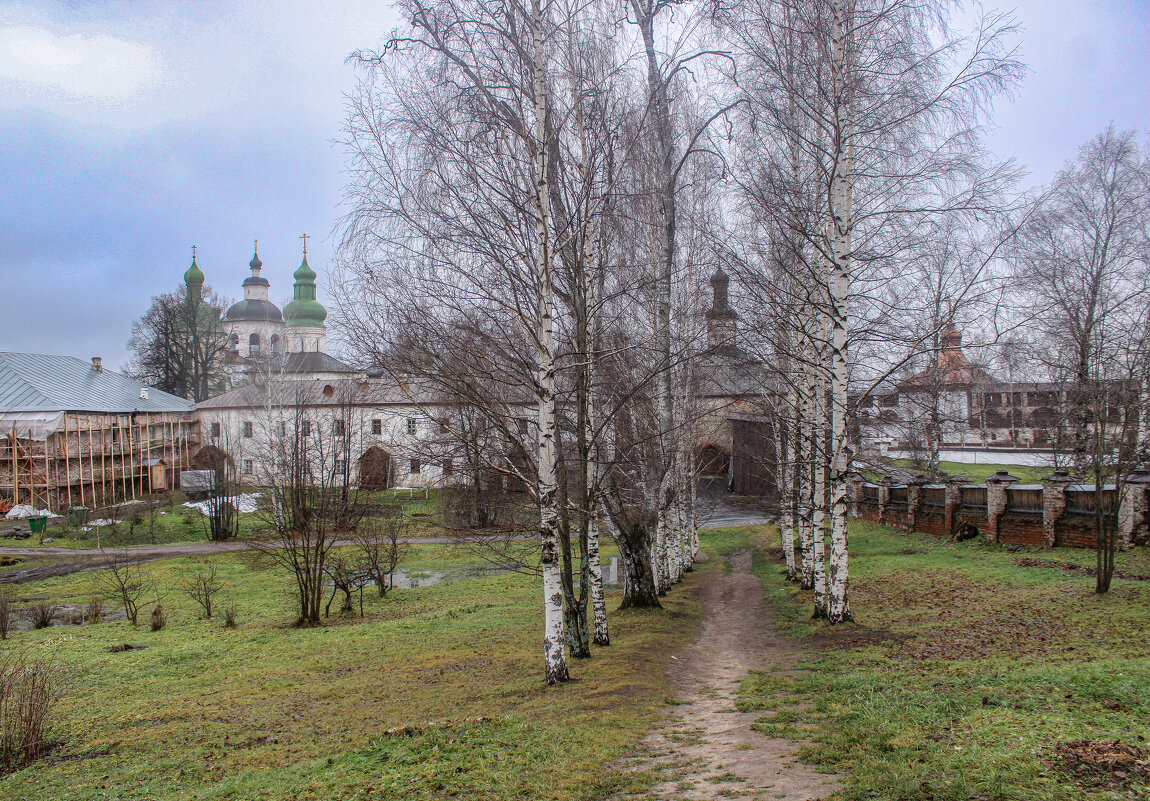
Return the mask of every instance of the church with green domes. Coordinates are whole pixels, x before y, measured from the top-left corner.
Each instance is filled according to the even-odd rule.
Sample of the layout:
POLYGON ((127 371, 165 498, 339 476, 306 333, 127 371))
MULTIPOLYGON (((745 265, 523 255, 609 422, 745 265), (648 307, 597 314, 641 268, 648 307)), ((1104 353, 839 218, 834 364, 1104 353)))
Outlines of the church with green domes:
MULTIPOLYGON (((256 246, 249 265, 251 275, 242 282, 243 298, 228 308, 220 321, 227 338, 224 364, 229 384, 234 387, 266 373, 286 373, 301 377, 344 376, 356 372, 353 368, 326 353, 326 310, 317 298, 317 274, 308 262, 305 238, 303 259, 294 273, 293 299, 281 310, 270 298, 271 282, 262 275, 263 265, 256 246)), ((193 263, 184 276, 189 294, 199 291, 206 277, 193 258, 193 263)))

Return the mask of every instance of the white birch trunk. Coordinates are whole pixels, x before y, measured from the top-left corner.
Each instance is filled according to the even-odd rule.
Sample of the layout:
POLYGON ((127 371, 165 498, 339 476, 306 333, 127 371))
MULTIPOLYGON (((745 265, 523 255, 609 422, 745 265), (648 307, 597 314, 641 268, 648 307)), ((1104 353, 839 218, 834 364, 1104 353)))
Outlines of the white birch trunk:
POLYGON ((852 106, 847 100, 853 75, 853 42, 849 19, 842 0, 833 0, 832 63, 836 121, 839 131, 831 190, 833 277, 831 288, 831 455, 830 498, 831 528, 829 621, 833 624, 850 620, 848 548, 846 518, 846 498, 848 463, 847 436, 847 398, 848 386, 847 343, 847 306, 850 295, 850 261, 851 257, 853 164, 851 138, 853 134, 852 106))
POLYGON ((535 264, 537 292, 537 314, 538 470, 541 548, 544 598, 544 634, 545 680, 549 685, 569 679, 564 648, 563 598, 558 544, 559 516, 557 492, 558 452, 556 439, 558 432, 555 387, 554 305, 550 194, 546 156, 546 116, 549 106, 544 70, 543 15, 539 0, 533 0, 531 22, 533 41, 533 87, 535 192, 537 249, 535 264))
POLYGON ((790 425, 784 418, 791 413, 789 400, 793 397, 793 392, 789 392, 787 400, 780 414, 775 439, 776 463, 778 467, 778 473, 780 489, 780 534, 785 561, 787 580, 793 580, 797 574, 794 556, 794 488, 793 484, 794 468, 791 462, 793 455, 791 446, 790 425))
POLYGON ((811 521, 813 494, 813 469, 814 455, 811 448, 813 437, 811 433, 814 417, 811 405, 814 391, 809 325, 805 316, 802 346, 803 357, 800 364, 800 381, 799 416, 796 427, 796 464, 798 483, 798 523, 801 551, 801 562, 800 585, 802 589, 814 589, 814 574, 813 531, 811 521))
MULTIPOLYGON (((820 370, 816 368, 812 408, 813 412, 811 452, 813 461, 812 502, 811 516, 814 604, 814 618, 826 617, 828 609, 825 543, 826 489, 826 450, 824 445, 826 428, 826 412, 825 389, 820 370)), ((823 349, 821 343, 815 350, 820 354, 819 364, 821 367, 823 349)))

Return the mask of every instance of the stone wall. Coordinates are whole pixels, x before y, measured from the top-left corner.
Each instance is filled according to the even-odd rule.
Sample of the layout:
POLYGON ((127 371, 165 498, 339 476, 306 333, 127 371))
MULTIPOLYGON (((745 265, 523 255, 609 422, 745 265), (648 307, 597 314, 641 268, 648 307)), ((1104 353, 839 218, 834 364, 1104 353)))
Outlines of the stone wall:
MULTIPOLYGON (((980 485, 953 480, 947 484, 926 484, 921 481, 898 485, 887 479, 877 485, 856 479, 850 483, 849 504, 857 517, 889 525, 956 539, 980 538, 989 542, 1037 548, 1056 546, 1093 548, 1096 543, 1094 516, 1089 510, 1094 502, 1093 486, 1077 484, 1063 471, 1056 472, 1040 485, 1023 485, 1003 470, 980 485)), ((1119 503, 1118 540, 1120 547, 1150 543, 1150 471, 1138 470, 1128 478, 1121 500, 1115 498, 1111 487, 1106 503, 1119 503)))

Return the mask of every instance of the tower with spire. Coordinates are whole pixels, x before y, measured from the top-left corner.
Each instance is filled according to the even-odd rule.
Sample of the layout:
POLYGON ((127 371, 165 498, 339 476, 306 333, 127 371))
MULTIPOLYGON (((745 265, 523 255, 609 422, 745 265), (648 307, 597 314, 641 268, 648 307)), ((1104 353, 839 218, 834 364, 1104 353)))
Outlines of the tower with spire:
POLYGON ((706 312, 708 347, 718 352, 736 350, 737 323, 738 315, 729 305, 728 297, 729 277, 720 266, 710 278, 713 294, 712 307, 706 312))
POLYGON ((327 311, 317 299, 316 281, 318 276, 308 263, 307 254, 307 234, 301 236, 303 243, 303 259, 294 274, 293 300, 284 308, 288 351, 302 353, 315 352, 324 353, 326 349, 326 330, 325 323, 327 311))
POLYGON ((243 361, 254 362, 277 356, 282 352, 284 339, 284 324, 282 312, 270 299, 270 282, 261 275, 263 264, 258 254, 258 241, 256 241, 252 258, 249 264, 251 275, 242 282, 244 298, 229 308, 223 318, 224 329, 228 336, 229 363, 236 366, 230 372, 238 370, 243 361))
POLYGON ((205 282, 205 275, 197 264, 196 255, 196 246, 192 245, 192 261, 191 265, 185 273, 183 277, 187 292, 187 296, 191 304, 198 304, 201 299, 203 286, 205 282))

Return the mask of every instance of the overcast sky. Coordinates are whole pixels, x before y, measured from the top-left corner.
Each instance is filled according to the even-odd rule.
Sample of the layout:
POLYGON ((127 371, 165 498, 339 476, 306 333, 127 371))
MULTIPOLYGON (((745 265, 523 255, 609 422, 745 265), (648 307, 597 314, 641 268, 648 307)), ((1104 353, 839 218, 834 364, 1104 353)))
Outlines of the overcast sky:
MULTIPOLYGON (((332 250, 332 231, 339 217, 344 155, 338 144, 346 94, 354 86, 355 72, 344 60, 355 48, 376 46, 397 22, 386 3, 372 0, 189 2, 76 2, 6 2, 0 6, 0 297, 3 309, 0 349, 101 357, 112 366, 125 362, 131 322, 145 310, 151 296, 175 288, 190 261, 190 246, 195 243, 208 283, 227 296, 238 297, 255 238, 277 303, 291 297, 291 273, 300 262, 300 233, 311 234, 309 261, 321 275, 321 302, 331 290, 323 278, 332 250)), ((1122 128, 1150 129, 1150 4, 1143 0, 1025 0, 1015 5, 1022 58, 1031 70, 1014 101, 998 103, 992 149, 1001 156, 1013 155, 1030 170, 1030 183, 1045 183, 1079 146, 1111 121, 1122 128)))

